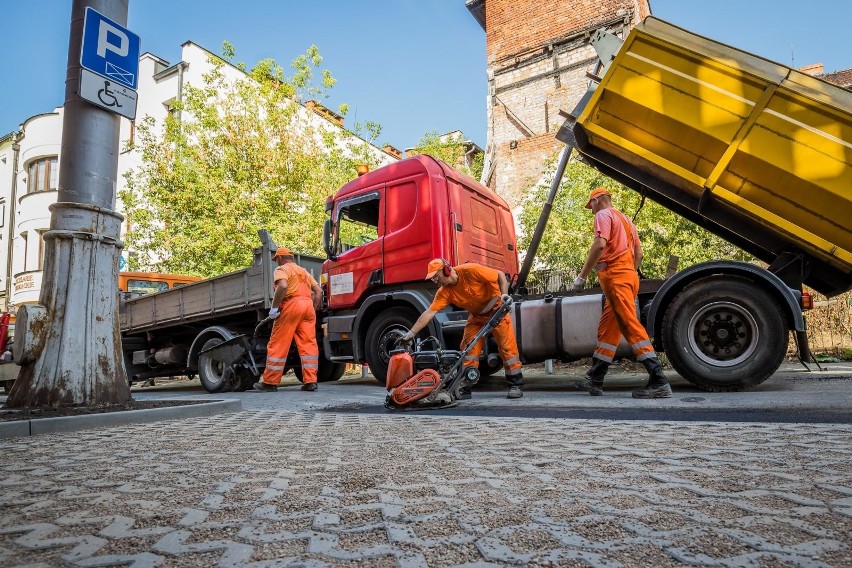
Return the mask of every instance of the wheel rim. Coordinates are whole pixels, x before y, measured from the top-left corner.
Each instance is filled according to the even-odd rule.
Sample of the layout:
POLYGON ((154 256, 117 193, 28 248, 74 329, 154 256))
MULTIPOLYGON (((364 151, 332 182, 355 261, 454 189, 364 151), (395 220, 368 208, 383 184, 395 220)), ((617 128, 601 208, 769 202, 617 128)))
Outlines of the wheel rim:
POLYGON ((705 363, 719 367, 733 367, 748 359, 755 351, 760 338, 760 331, 754 318, 748 310, 737 304, 730 302, 715 302, 705 306, 692 317, 689 324, 690 335, 689 344, 694 354, 705 363))
POLYGON ((384 329, 379 338, 377 349, 377 353, 380 360, 386 368, 389 364, 390 354, 395 348, 396 340, 404 335, 408 329, 400 325, 393 325, 384 329))
MULTIPOLYGON (((201 356, 199 363, 199 374, 208 379, 215 377, 215 385, 221 384, 222 382, 225 369, 225 365, 221 361, 216 361, 207 354, 201 356)), ((212 347, 205 344, 205 348, 212 347)), ((221 339, 217 344, 217 345, 222 343, 221 339)))

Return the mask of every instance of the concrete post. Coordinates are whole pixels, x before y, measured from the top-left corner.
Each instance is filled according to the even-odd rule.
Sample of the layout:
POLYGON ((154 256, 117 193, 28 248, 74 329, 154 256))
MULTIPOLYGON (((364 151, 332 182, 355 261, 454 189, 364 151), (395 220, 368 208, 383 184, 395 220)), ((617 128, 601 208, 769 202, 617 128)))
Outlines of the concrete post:
POLYGON ((118 162, 120 118, 79 98, 80 57, 85 9, 87 5, 123 26, 127 22, 128 0, 74 0, 72 8, 60 164, 58 202, 52 206, 50 230, 44 235, 45 249, 43 285, 38 306, 21 306, 18 312, 14 348, 15 359, 22 367, 6 404, 10 408, 123 403, 131 399, 123 363, 118 317, 118 265, 122 244, 120 240, 121 216, 114 211, 118 162))

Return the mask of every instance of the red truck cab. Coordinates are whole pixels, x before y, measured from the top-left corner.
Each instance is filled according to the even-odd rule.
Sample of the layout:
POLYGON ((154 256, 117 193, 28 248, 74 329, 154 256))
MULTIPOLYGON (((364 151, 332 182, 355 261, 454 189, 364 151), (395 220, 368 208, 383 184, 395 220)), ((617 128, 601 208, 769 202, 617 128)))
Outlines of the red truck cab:
MULTIPOLYGON (((430 156, 418 155, 367 173, 343 186, 325 205, 329 214, 324 233, 324 245, 328 259, 323 265, 322 279, 328 308, 326 339, 332 343, 326 353, 339 360, 369 363, 377 377, 384 370, 374 368, 383 347, 368 344, 384 336, 374 328, 380 315, 390 309, 406 314, 393 329, 402 329, 406 319, 409 326, 430 303, 435 291, 435 285, 424 281, 427 263, 434 258, 446 258, 453 266, 470 261, 486 265, 512 276, 518 272, 517 245, 511 212, 505 201, 488 188, 430 156)), ((444 335, 440 327, 429 331, 438 338, 444 335)))

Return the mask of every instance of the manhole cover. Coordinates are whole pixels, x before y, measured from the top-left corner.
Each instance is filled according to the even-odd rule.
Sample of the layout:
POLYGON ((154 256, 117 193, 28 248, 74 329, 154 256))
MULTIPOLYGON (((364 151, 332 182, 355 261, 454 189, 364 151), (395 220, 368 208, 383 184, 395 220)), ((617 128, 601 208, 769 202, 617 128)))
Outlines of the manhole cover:
POLYGON ((705 398, 701 397, 686 397, 682 399, 680 399, 684 402, 701 402, 705 401, 705 398))

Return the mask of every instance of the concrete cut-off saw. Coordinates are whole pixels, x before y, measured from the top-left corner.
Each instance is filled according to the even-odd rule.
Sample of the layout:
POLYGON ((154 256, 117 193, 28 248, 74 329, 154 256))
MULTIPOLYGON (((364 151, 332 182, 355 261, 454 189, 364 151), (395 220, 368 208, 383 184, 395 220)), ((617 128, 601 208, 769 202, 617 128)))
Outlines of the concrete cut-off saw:
POLYGON ((439 341, 433 336, 422 340, 415 340, 413 350, 410 343, 397 341, 397 349, 391 352, 385 385, 388 391, 384 406, 390 410, 424 410, 448 408, 456 406, 463 388, 469 388, 478 382, 480 375, 478 368, 463 365, 466 356, 477 343, 488 335, 511 309, 513 301, 509 295, 502 295, 501 304, 470 342, 462 351, 441 349, 439 341), (437 347, 433 350, 424 350, 424 346, 431 343, 437 347))

